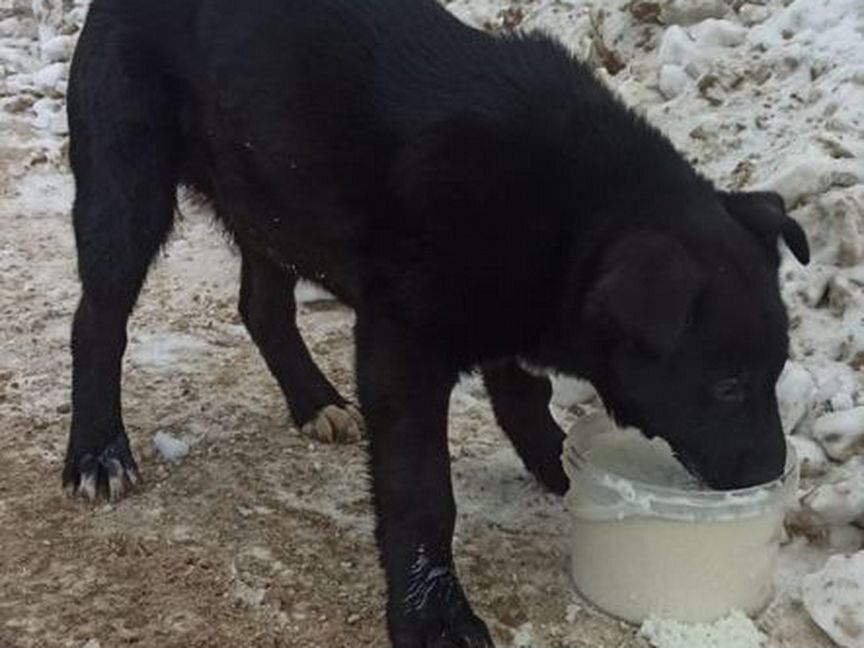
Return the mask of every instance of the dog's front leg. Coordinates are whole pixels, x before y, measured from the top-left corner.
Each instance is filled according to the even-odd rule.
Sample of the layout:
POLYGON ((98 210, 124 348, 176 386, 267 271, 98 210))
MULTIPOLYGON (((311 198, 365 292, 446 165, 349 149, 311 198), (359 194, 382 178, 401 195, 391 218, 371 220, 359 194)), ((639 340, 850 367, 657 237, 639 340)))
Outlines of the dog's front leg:
POLYGON ((390 637, 395 648, 487 648, 493 645, 484 623, 473 613, 459 583, 454 565, 451 547, 455 516, 447 438, 447 415, 449 395, 458 373, 448 366, 441 353, 392 324, 360 315, 357 326, 358 391, 369 433, 372 481, 377 518, 377 537, 388 588, 387 620, 390 637))

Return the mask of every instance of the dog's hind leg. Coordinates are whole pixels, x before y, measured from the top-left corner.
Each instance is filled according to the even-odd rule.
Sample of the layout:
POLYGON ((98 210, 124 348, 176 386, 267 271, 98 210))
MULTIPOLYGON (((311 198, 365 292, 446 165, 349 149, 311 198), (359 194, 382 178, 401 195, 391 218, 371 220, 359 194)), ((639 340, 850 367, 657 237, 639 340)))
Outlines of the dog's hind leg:
POLYGON ((358 410, 339 394, 323 374, 312 358, 296 325, 296 305, 294 293, 297 277, 271 260, 245 248, 242 252, 241 288, 239 306, 241 317, 283 392, 294 420, 304 433, 326 442, 348 442, 360 439, 363 426, 358 410))
POLYGON ((110 30, 97 35, 85 28, 73 65, 69 95, 70 159, 77 187, 73 215, 82 293, 73 323, 72 421, 62 480, 68 491, 94 498, 101 493, 114 500, 140 479, 124 428, 121 411, 121 364, 126 345, 126 325, 150 264, 171 230, 175 206, 178 148, 169 103, 158 78, 131 75, 121 64, 110 30))
POLYGON ((562 467, 560 459, 564 434, 552 417, 549 409, 552 387, 548 378, 535 376, 523 370, 514 359, 485 364, 482 369, 484 381, 490 396, 497 421, 508 437, 528 470, 533 474, 552 492, 563 494, 569 485, 562 467))

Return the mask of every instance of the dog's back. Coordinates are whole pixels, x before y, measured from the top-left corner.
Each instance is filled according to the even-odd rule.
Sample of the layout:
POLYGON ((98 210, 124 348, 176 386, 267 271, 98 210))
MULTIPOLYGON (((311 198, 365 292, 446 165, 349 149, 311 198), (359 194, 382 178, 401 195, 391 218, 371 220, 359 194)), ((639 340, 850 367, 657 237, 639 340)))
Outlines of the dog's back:
MULTIPOLYGON (((187 183, 212 200, 217 214, 238 239, 292 264, 304 276, 321 279, 349 303, 356 304, 363 272, 418 259, 411 233, 430 228, 444 236, 428 253, 452 258, 448 275, 480 276, 473 249, 457 248, 494 228, 504 237, 486 255, 500 255, 514 274, 469 290, 501 298, 500 285, 526 276, 515 249, 524 250, 524 264, 548 252, 553 238, 563 239, 579 214, 562 206, 562 169, 579 182, 567 185, 573 203, 591 204, 593 191, 606 195, 614 173, 649 174, 665 155, 690 179, 691 175, 666 142, 625 111, 561 45, 541 36, 495 38, 461 24, 433 0, 303 0, 195 1, 95 0, 75 59, 69 93, 74 169, 84 168, 86 157, 108 158, 105 152, 79 156, 84 147, 107 148, 113 123, 134 141, 130 128, 149 134, 142 150, 163 161, 154 166, 167 184, 187 183), (401 209, 396 223, 389 217, 403 196, 436 205, 437 215, 401 209), (540 236, 527 248, 521 236, 525 222, 517 206, 529 211, 540 236), (487 204, 468 215, 450 199, 466 198, 487 204), (420 185, 428 180, 452 194, 428 196, 420 185), (475 158, 496 159, 479 174, 475 158), (540 198, 554 209, 537 209, 540 198), (434 249, 444 241, 457 249, 434 249), (463 232, 461 243, 447 232, 463 232), (632 132, 620 133, 622 122, 632 132), (566 157, 576 148, 579 158, 566 157)), ((454 303, 441 293, 439 315, 452 317, 454 303)), ((431 283, 447 282, 447 277, 432 273, 431 283)), ((560 270, 549 267, 543 279, 560 270)))

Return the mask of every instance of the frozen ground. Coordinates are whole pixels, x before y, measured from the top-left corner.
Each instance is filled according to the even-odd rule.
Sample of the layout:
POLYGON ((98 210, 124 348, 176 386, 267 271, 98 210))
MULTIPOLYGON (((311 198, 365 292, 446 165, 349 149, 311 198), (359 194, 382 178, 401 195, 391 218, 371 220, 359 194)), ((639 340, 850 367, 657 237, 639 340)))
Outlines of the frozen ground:
MULTIPOLYGON (((271 646, 351 648, 382 645, 382 585, 373 550, 362 447, 327 447, 302 439, 289 423, 280 395, 236 317, 237 262, 205 215, 190 208, 150 279, 133 320, 125 381, 126 419, 148 484, 141 493, 115 506, 93 507, 64 499, 57 483, 69 417, 68 326, 77 295, 68 211, 73 191, 65 162, 64 92, 67 62, 84 9, 78 2, 58 21, 57 3, 35 3, 47 22, 38 28, 30 1, 0 0, 0 647, 11 648, 271 646), (189 454, 164 459, 165 439, 184 444, 189 454)), ((823 648, 833 643, 811 620, 811 612, 837 640, 860 646, 861 555, 820 572, 830 555, 861 552, 864 515, 864 121, 864 4, 859 0, 663 0, 659 1, 455 0, 448 5, 458 15, 488 29, 539 28, 553 32, 594 64, 620 94, 668 133, 704 172, 726 188, 770 187, 782 192, 811 236, 815 262, 805 270, 786 260, 781 273, 793 329, 793 358, 781 384, 785 423, 808 462, 799 504, 789 517, 790 541, 782 552, 777 601, 756 621, 773 648, 823 648), (833 574, 850 564, 843 585, 843 596, 832 595, 833 574)), ((458 557, 465 584, 502 645, 580 648, 637 648, 645 645, 634 630, 595 613, 575 599, 566 580, 563 506, 529 481, 496 429, 478 382, 468 379, 453 396, 452 445, 459 508, 458 557)), ((351 391, 350 313, 330 303, 307 303, 300 324, 323 366, 344 390, 351 391)), ((590 390, 565 383, 557 395, 561 405, 590 399, 590 390)), ((556 411, 565 421, 573 415, 563 406, 556 411)))

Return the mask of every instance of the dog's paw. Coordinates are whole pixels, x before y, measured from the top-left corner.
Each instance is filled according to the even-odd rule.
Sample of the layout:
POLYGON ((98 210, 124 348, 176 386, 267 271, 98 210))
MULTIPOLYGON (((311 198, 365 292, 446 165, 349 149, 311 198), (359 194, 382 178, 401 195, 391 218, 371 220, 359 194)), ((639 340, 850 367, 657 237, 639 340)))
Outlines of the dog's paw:
POLYGON ((452 564, 439 564, 432 561, 425 547, 421 546, 404 582, 394 583, 395 589, 401 593, 390 599, 388 606, 388 627, 393 644, 397 648, 494 648, 487 626, 473 611, 465 595, 452 564))
POLYGON ((112 502, 118 500, 129 490, 141 482, 140 473, 129 446, 126 434, 121 432, 100 451, 90 452, 67 452, 63 476, 63 487, 70 496, 82 496, 92 501, 103 496, 112 502))
POLYGON ((401 632, 394 637, 394 648, 495 648, 485 623, 478 617, 469 611, 464 614, 455 616, 445 620, 428 620, 418 627, 409 632, 401 632))
POLYGON ((301 427, 301 432, 305 435, 324 443, 352 443, 358 441, 362 438, 365 428, 362 416, 358 409, 353 405, 347 404, 343 406, 329 405, 325 407, 310 421, 301 427))

